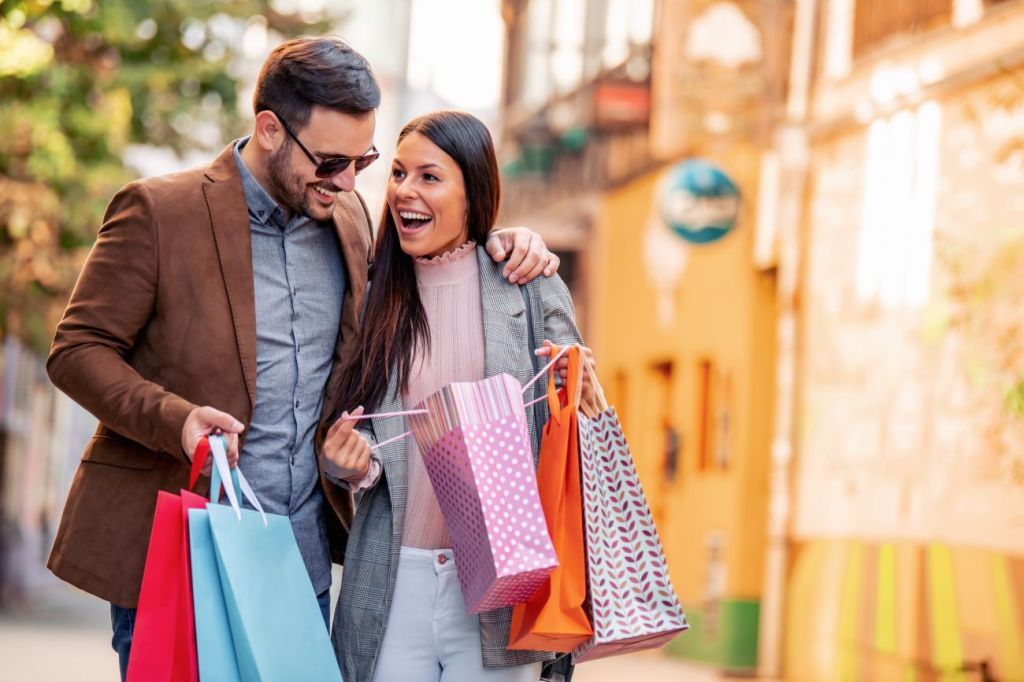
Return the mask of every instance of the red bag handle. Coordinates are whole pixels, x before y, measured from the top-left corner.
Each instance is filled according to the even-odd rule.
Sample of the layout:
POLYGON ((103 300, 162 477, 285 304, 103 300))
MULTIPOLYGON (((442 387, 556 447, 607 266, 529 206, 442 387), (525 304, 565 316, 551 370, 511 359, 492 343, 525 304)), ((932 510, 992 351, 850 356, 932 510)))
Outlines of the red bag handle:
POLYGON ((192 462, 189 483, 189 489, 193 491, 210 452, 210 446, 208 437, 203 437, 197 444, 192 457, 192 462))

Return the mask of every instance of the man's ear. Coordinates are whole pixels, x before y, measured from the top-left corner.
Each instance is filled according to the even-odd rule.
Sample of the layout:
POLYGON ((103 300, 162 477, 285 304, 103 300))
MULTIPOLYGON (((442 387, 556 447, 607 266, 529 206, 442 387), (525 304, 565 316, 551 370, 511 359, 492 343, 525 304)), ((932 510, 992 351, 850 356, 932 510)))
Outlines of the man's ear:
POLYGON ((274 113, 268 110, 263 110, 256 114, 254 128, 254 137, 260 148, 267 152, 273 152, 282 144, 286 134, 280 122, 274 113))

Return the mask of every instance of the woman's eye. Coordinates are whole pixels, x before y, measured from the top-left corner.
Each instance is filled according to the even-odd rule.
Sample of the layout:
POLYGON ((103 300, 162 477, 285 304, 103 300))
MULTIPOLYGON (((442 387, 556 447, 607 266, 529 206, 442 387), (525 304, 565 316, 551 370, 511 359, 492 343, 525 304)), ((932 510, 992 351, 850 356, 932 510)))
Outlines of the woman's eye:
POLYGON ((392 169, 391 176, 394 179, 400 179, 405 176, 404 175, 403 171, 400 171, 402 170, 395 168, 397 169, 392 169))
POLYGON ((424 179, 429 182, 434 182, 439 181, 437 177, 433 175, 428 173, 429 174, 424 174, 424 179))

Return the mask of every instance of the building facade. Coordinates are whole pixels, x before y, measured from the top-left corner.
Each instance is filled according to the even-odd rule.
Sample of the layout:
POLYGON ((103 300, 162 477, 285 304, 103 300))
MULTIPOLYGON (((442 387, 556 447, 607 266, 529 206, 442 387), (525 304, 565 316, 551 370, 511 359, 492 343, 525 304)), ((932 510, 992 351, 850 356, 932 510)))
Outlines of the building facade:
POLYGON ((766 11, 761 2, 600 2, 505 2, 505 19, 509 27, 504 134, 506 222, 537 226, 570 264, 566 273, 589 345, 594 347, 605 389, 620 415, 667 554, 673 583, 693 628, 669 645, 673 653, 743 673, 756 670, 765 559, 767 480, 775 385, 775 267, 770 256, 757 260, 759 192, 763 150, 782 111, 792 3, 780 3, 781 11, 766 11), (673 194, 685 163, 717 167, 739 191, 718 202, 673 194), (732 229, 721 239, 706 243, 669 228, 673 211, 685 222, 702 221, 721 209, 732 213, 732 229), (568 58, 561 21, 572 19, 584 27, 574 43, 576 57, 568 58), (567 62, 576 65, 572 81, 559 73, 567 62), (531 80, 553 73, 547 90, 531 80))
POLYGON ((810 52, 807 107, 795 123, 807 144, 806 182, 802 187, 799 231, 792 236, 800 252, 792 472, 789 558, 785 591, 783 672, 797 680, 846 679, 1024 679, 1024 446, 1020 404, 1023 353, 1019 338, 1024 259, 1024 5, 1015 1, 949 0, 894 3, 871 0, 831 0, 808 4, 816 39, 810 52))
POLYGON ((677 0, 630 4, 546 1, 503 2, 508 37, 504 143, 508 220, 538 226, 567 257, 567 273, 607 391, 619 408, 670 563, 673 582, 694 626, 669 651, 728 669, 801 680, 1024 679, 1024 352, 1018 325, 1024 310, 1024 2, 1013 0, 803 0, 768 2, 677 0), (704 157, 726 172, 740 190, 739 210, 731 234, 710 245, 680 241, 665 223, 666 191, 679 163, 704 157), (575 33, 558 27, 572 19, 585 28, 575 33), (553 75, 569 63, 573 78, 553 75))

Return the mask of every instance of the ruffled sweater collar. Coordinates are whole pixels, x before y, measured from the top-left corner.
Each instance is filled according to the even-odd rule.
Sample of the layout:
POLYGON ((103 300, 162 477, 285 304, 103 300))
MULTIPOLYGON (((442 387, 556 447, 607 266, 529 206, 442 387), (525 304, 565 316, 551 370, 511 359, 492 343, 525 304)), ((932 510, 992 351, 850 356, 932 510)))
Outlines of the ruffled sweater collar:
POLYGON ((478 275, 478 265, 476 257, 476 242, 471 240, 453 250, 434 257, 416 257, 414 264, 417 280, 420 287, 444 286, 457 283, 478 275))

